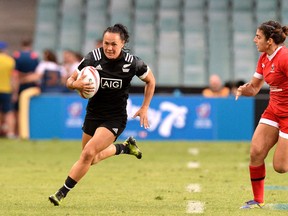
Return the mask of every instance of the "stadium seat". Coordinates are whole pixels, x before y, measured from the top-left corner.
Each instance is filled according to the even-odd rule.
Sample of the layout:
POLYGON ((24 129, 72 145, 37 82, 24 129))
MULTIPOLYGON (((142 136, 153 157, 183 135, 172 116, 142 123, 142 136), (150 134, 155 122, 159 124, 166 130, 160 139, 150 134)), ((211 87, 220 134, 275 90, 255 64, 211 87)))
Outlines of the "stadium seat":
POLYGON ((186 1, 188 0, 184 1, 184 8, 182 9, 187 10, 189 10, 187 11, 192 10, 196 11, 199 10, 204 10, 205 6, 205 1, 201 0, 196 0, 190 1, 192 0, 188 1, 186 1))
POLYGON ((183 56, 182 60, 183 64, 183 82, 184 86, 201 86, 205 85, 206 72, 206 60, 205 55, 206 51, 205 40, 205 19, 204 21, 205 13, 205 8, 204 1, 200 0, 196 1, 184 1, 183 16, 183 56))
POLYGON ((208 4, 209 10, 214 11, 227 11, 228 7, 229 0, 216 0, 218 1, 212 0, 208 0, 208 4))
POLYGON ((282 24, 284 25, 288 25, 288 1, 284 0, 282 0, 281 14, 282 24))
POLYGON ((251 15, 253 15, 252 12, 253 8, 254 0, 248 0, 242 1, 236 0, 232 0, 232 4, 234 12, 235 11, 241 11, 246 12, 244 11, 251 13, 251 15))
POLYGON ((108 20, 106 9, 108 5, 106 0, 87 0, 86 9, 85 7, 86 14, 85 33, 84 40, 85 40, 83 49, 83 53, 86 53, 90 51, 95 48, 95 44, 96 40, 101 39, 103 31, 107 28, 108 24, 107 20, 108 20))
POLYGON ((76 51, 81 51, 82 46, 82 42, 83 24, 84 24, 82 14, 82 10, 78 9, 83 7, 83 0, 63 0, 62 9, 62 16, 60 34, 60 50, 66 49, 70 49, 76 51))
POLYGON ((276 9, 277 11, 277 1, 265 0, 256 0, 256 13, 257 25, 261 24, 262 23, 269 20, 278 20, 277 14, 276 9))
POLYGON ((158 44, 157 42, 158 64, 157 70, 158 72, 158 84, 163 85, 180 85, 183 80, 181 77, 181 41, 181 29, 180 24, 181 10, 179 1, 169 0, 160 0, 159 4, 158 15, 158 44))
POLYGON ((160 6, 158 7, 165 10, 168 9, 176 9, 180 8, 180 2, 182 1, 168 0, 160 0, 159 3, 160 6))
POLYGON ((184 86, 190 87, 201 86, 205 85, 206 72, 205 51, 205 39, 203 33, 191 32, 186 32, 184 36, 184 41, 183 64, 183 82, 184 86))
POLYGON ((155 10, 157 3, 158 0, 144 0, 146 1, 140 0, 135 0, 135 9, 138 10, 136 9, 149 10, 155 10))
MULTIPOLYGON (((136 46, 134 47, 135 55, 136 55, 142 59, 151 69, 153 72, 155 77, 157 77, 156 64, 156 54, 153 48, 148 46, 136 46)), ((132 84, 137 84, 135 85, 142 84, 143 84, 143 82, 137 78, 132 80, 132 84)))
POLYGON ((254 21, 253 16, 253 0, 246 1, 242 1, 234 0, 233 3, 232 13, 233 39, 233 51, 234 65, 233 74, 229 75, 234 78, 232 79, 239 80, 244 80, 248 81, 252 76, 256 66, 257 54, 253 40, 256 30, 254 21))
POLYGON ((158 84, 163 86, 168 85, 176 86, 181 84, 182 83, 181 74, 181 66, 180 43, 180 32, 178 31, 174 31, 166 32, 168 31, 164 32, 161 32, 159 36, 158 61, 158 77, 159 79, 158 84))
POLYGON ((58 34, 58 11, 59 1, 57 0, 40 0, 38 1, 37 10, 37 16, 35 29, 34 42, 34 49, 40 53, 45 49, 49 48, 54 50, 57 46, 58 34))
MULTIPOLYGON (((144 62, 148 64, 154 73, 157 78, 156 61, 156 45, 157 31, 155 23, 156 17, 157 8, 156 6, 157 0, 149 0, 145 1, 141 0, 135 0, 134 23, 133 27, 134 29, 134 40, 133 44, 134 44, 133 48, 134 54, 140 57, 144 62)), ((132 83, 137 84, 144 83, 137 79, 133 79, 132 83)))
POLYGON ((155 47, 156 37, 155 28, 152 24, 148 25, 149 24, 144 25, 138 24, 140 25, 135 26, 134 35, 135 33, 135 46, 146 46, 151 47, 151 46, 155 47))
POLYGON ((66 0, 38 0, 34 46, 37 51, 41 51, 46 48, 58 49, 57 53, 61 56, 62 49, 71 49, 85 53, 91 51, 95 46, 95 41, 100 38, 107 26, 117 23, 122 23, 127 26, 130 33, 130 42, 128 46, 132 53, 142 58, 152 69, 157 79, 157 84, 164 85, 204 86, 208 84, 209 74, 216 73, 220 75, 223 81, 251 77, 251 71, 254 71, 258 53, 253 43, 256 27, 261 23, 270 19, 279 20, 284 24, 288 24, 288 4, 286 0, 205 0, 185 0, 181 1, 175 0, 66 0))
POLYGON ((208 70, 210 74, 219 74, 219 75, 223 81, 229 80, 232 67, 231 48, 231 26, 229 21, 228 10, 228 0, 219 0, 215 1, 211 0, 209 1, 208 16, 208 44, 209 52, 208 57, 209 61, 208 70))
MULTIPOLYGON (((132 24, 133 20, 132 17, 133 11, 133 7, 132 0, 120 0, 122 1, 116 0, 110 0, 109 12, 110 20, 110 25, 113 25, 117 23, 121 23, 126 26, 131 33, 132 30, 132 24)), ((130 34, 130 39, 129 46, 133 47, 133 36, 134 35, 130 34)))
POLYGON ((159 16, 158 20, 159 24, 159 31, 180 31, 180 10, 177 8, 173 9, 160 9, 159 12, 159 16))

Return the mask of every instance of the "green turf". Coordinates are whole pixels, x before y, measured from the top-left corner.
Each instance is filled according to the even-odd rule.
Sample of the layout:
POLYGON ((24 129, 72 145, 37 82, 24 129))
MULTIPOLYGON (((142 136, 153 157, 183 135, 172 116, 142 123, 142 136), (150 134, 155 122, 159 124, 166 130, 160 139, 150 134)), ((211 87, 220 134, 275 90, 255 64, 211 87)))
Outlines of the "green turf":
MULTIPOLYGON (((193 200, 205 203, 204 215, 214 216, 261 215, 287 215, 288 191, 282 190, 273 190, 273 187, 266 191, 266 202, 270 204, 270 209, 243 210, 239 209, 243 202, 252 198, 248 173, 249 143, 231 142, 212 143, 204 142, 137 142, 143 153, 143 158, 139 160, 129 155, 122 155, 111 158, 91 168, 83 180, 69 193, 62 206, 54 207, 48 200, 48 196, 56 191, 63 183, 72 164, 78 159, 81 149, 79 141, 62 141, 58 140, 44 141, 25 141, 0 139, 0 215, 11 216, 42 215, 46 216, 55 215, 75 216, 79 215, 120 216, 168 216, 191 215, 186 213, 187 203, 193 200), (189 193, 186 189, 188 184, 200 183, 202 191, 198 193, 189 193), (188 162, 200 162, 200 168, 194 169, 187 169, 188 162), (199 155, 194 156, 188 153, 188 148, 199 148, 199 155), (275 210, 276 207, 284 210, 275 210)), ((273 186, 277 189, 287 185, 287 176, 274 173, 271 163, 272 153, 267 160, 267 171, 266 186, 273 186)))

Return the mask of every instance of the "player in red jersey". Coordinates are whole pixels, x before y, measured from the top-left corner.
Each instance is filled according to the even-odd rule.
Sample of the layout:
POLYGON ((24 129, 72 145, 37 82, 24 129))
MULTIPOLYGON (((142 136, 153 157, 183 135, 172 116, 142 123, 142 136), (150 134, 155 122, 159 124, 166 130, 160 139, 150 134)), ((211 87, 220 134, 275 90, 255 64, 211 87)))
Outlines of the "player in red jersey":
POLYGON ((276 146, 273 159, 273 166, 275 171, 279 173, 286 173, 288 170, 288 49, 284 46, 284 42, 288 34, 288 26, 282 26, 278 22, 272 21, 262 23, 257 29, 254 41, 258 50, 258 51, 262 53, 258 61, 257 67, 253 77, 250 82, 238 87, 236 95, 236 101, 240 95, 249 96, 255 96, 259 91, 265 81, 270 87, 270 96, 269 103, 261 118, 252 138, 250 150, 250 166, 249 164, 250 175, 254 199, 245 203, 246 204, 240 208, 246 209, 255 208, 262 208, 264 205, 264 181, 266 173, 265 168, 265 159, 272 147, 276 146))

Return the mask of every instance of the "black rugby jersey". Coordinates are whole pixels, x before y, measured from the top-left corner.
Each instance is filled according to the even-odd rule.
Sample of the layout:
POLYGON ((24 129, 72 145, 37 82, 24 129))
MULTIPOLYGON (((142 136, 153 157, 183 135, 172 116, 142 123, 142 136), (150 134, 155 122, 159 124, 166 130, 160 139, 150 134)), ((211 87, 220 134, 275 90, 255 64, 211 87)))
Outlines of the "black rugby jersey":
POLYGON ((148 71, 148 67, 139 57, 129 54, 128 52, 122 51, 119 58, 111 60, 106 57, 103 51, 102 47, 94 50, 88 53, 81 62, 78 67, 79 72, 80 70, 87 66, 92 66, 96 68, 99 73, 100 77, 100 84, 98 92, 91 98, 89 100, 86 109, 87 113, 86 114, 86 119, 92 119, 109 120, 127 118, 127 114, 126 109, 129 90, 131 85, 130 83, 132 79, 135 75, 139 77, 143 76, 148 71))

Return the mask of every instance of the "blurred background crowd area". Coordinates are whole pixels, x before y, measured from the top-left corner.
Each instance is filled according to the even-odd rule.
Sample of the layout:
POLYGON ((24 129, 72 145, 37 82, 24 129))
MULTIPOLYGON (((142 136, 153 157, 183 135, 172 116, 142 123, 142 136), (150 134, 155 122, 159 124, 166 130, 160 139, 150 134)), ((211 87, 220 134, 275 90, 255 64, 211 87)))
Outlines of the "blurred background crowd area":
MULTIPOLYGON (((288 1, 284 0, 27 0, 23 1, 13 0, 0 0, 1 17, 1 40, 6 41, 11 52, 19 49, 21 40, 25 37, 33 38, 33 49, 41 55, 46 48, 54 50, 60 62, 63 61, 63 50, 72 50, 83 55, 95 48, 96 41, 102 37, 102 33, 107 27, 116 23, 122 23, 127 26, 131 36, 129 44, 130 52, 142 58, 152 69, 155 74, 158 87, 179 88, 184 91, 193 93, 205 86, 208 86, 209 78, 212 74, 218 74, 224 82, 244 80, 248 81, 253 74, 259 54, 253 42, 256 29, 259 24, 270 19, 280 21, 283 25, 288 23, 288 1)), ((139 80, 134 79, 134 86, 141 85, 139 80)))

